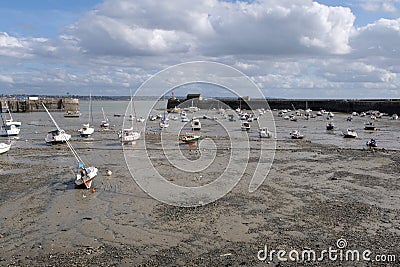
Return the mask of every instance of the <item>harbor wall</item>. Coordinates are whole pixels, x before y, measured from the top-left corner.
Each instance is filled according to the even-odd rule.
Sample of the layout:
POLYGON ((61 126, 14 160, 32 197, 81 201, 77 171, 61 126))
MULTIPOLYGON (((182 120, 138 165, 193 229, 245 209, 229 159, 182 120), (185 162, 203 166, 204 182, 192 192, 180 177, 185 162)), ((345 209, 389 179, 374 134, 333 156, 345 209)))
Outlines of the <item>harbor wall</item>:
MULTIPOLYGON (((267 100, 270 109, 306 109, 308 108, 317 111, 323 109, 328 111, 349 113, 354 112, 360 112, 372 110, 377 110, 384 113, 393 114, 395 113, 400 114, 400 99, 386 100, 308 100, 271 99, 267 100)), ((263 108, 267 108, 265 100, 255 99, 246 100, 232 99, 217 99, 226 104, 233 109, 241 107, 241 109, 250 109, 249 105, 254 109, 263 108)), ((217 108, 214 100, 201 100, 195 99, 193 103, 195 105, 202 109, 217 108)), ((186 99, 174 99, 170 98, 166 108, 171 109, 183 103, 184 107, 191 104, 191 101, 186 101, 186 99)))
POLYGON ((48 97, 44 98, 31 99, 27 98, 23 99, 9 98, 0 98, 0 112, 7 112, 7 106, 11 112, 15 113, 20 112, 28 112, 45 111, 42 105, 43 102, 47 108, 52 111, 80 110, 79 103, 79 99, 71 98, 55 98, 48 97))

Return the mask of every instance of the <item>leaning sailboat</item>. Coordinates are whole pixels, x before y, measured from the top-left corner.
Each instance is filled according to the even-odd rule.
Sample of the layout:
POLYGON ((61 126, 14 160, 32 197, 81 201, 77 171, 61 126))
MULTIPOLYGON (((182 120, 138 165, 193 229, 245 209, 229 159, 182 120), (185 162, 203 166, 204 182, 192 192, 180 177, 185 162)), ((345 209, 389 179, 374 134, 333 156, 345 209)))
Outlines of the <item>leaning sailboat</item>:
POLYGON ((2 131, 0 132, 0 136, 3 137, 8 137, 15 136, 19 135, 20 131, 20 127, 14 124, 8 124, 6 120, 4 120, 4 119, 1 113, 0 112, 2 123, 2 131))
MULTIPOLYGON (((65 142, 73 154, 78 163, 78 171, 75 178, 74 185, 76 188, 81 187, 87 188, 87 189, 91 188, 93 179, 97 176, 98 170, 96 167, 92 166, 87 167, 87 166, 80 157, 76 151, 72 146, 68 139, 66 139, 65 142)), ((64 130, 60 128, 48 110, 44 104, 43 102, 42 104, 47 113, 59 132, 62 134, 66 133, 65 132, 64 130)))

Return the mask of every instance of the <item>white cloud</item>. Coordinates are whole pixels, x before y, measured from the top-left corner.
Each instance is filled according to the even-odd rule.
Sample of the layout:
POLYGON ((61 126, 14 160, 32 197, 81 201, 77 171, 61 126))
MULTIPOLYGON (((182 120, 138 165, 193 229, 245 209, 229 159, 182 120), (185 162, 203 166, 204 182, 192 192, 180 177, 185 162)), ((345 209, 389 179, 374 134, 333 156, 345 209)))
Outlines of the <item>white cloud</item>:
POLYGON ((389 12, 393 13, 397 11, 396 4, 397 3, 399 3, 400 1, 396 0, 360 0, 360 5, 364 10, 372 12, 382 11, 385 12, 389 12))
MULTIPOLYGON (((120 92, 121 87, 127 95, 130 88, 136 88, 148 77, 166 67, 179 63, 194 60, 207 60, 216 61, 236 67, 252 78, 268 95, 278 97, 346 97, 351 94, 369 96, 368 90, 380 89, 388 94, 400 85, 399 76, 400 19, 381 19, 360 28, 354 26, 355 16, 349 8, 328 6, 309 0, 262 0, 250 2, 227 2, 212 0, 194 2, 185 0, 153 1, 107 0, 91 11, 85 14, 75 24, 66 26, 57 38, 36 38, 0 33, 0 54, 3 68, 10 71, 0 77, 1 83, 13 83, 13 87, 38 88, 44 92, 50 88, 63 92, 68 88, 78 88, 76 94, 95 89, 105 93, 120 92)), ((386 6, 376 1, 362 1, 366 7, 390 10, 390 3, 395 7, 395 1, 385 1, 386 6)))

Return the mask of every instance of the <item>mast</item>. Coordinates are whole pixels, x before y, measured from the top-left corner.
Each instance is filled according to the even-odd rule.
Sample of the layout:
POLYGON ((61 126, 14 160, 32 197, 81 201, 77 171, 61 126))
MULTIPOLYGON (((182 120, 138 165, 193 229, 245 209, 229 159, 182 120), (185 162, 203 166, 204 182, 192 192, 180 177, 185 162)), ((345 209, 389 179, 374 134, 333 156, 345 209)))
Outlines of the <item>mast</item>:
POLYGON ((10 120, 13 121, 13 117, 12 116, 9 108, 7 108, 8 112, 10 116, 10 120))
MULTIPOLYGON (((69 141, 70 140, 65 139, 65 141, 67 145, 71 151, 78 162, 83 164, 84 167, 85 165, 85 164, 76 151, 72 146, 69 141)), ((56 127, 60 134, 64 134, 65 132, 64 130, 59 127, 57 123, 52 116, 48 110, 44 103, 42 103, 43 106, 53 123, 56 127)))
POLYGON ((90 121, 93 125, 93 120, 92 109, 92 105, 91 94, 90 92, 89 101, 89 119, 88 123, 90 126, 90 121))

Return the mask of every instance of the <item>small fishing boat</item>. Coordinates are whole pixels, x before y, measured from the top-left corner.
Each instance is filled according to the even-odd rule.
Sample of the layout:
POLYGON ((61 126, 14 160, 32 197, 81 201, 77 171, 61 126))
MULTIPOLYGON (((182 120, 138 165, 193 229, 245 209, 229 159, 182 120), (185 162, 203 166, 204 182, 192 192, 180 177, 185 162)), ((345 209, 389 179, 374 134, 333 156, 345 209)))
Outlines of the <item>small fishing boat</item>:
POLYGON ((369 147, 377 147, 377 145, 376 140, 372 138, 371 140, 370 138, 370 140, 366 142, 366 145, 369 147))
POLYGON ((366 122, 364 125, 364 130, 374 131, 377 130, 377 129, 373 123, 374 122, 366 122))
POLYGON ((398 120, 398 115, 397 114, 393 114, 391 117, 392 120, 398 120))
POLYGON ((180 140, 185 143, 190 144, 197 142, 200 138, 200 135, 197 135, 192 133, 188 133, 180 137, 180 140))
POLYGON ((0 144, 0 154, 6 153, 6 152, 10 150, 11 146, 11 144, 1 143, 0 144))
POLYGON ((301 134, 299 130, 293 130, 290 134, 291 138, 294 139, 303 139, 304 137, 305 136, 301 134))
POLYGON ((354 130, 350 129, 345 130, 347 131, 342 132, 342 136, 345 138, 358 138, 358 135, 354 130))
POLYGON ((80 111, 76 110, 77 111, 67 110, 65 114, 64 115, 65 118, 79 118, 81 115, 80 111))
POLYGON ((197 131, 201 130, 201 123, 199 119, 193 119, 191 123, 192 130, 197 131))
POLYGON ((333 122, 328 122, 326 126, 326 130, 334 130, 335 127, 333 122))
POLYGON ((57 129, 54 130, 51 131, 50 130, 45 138, 45 142, 48 144, 55 144, 64 143, 69 140, 70 140, 71 136, 72 135, 66 134, 64 130, 61 129, 61 131, 57 129))
POLYGON ((272 132, 267 129, 269 128, 260 128, 258 131, 260 139, 261 138, 271 138, 272 136, 272 132))
MULTIPOLYGON (((66 143, 70 150, 73 154, 75 158, 78 162, 78 170, 75 178, 74 185, 75 188, 79 188, 82 187, 87 189, 91 188, 93 179, 97 176, 98 170, 96 167, 92 166, 87 167, 76 151, 72 146, 69 141, 70 140, 65 140, 66 143)), ((46 111, 53 122, 57 129, 60 133, 64 133, 64 130, 61 129, 56 122, 44 104, 45 103, 41 103, 46 111)))
POLYGON ((251 127, 249 122, 247 121, 242 121, 241 124, 241 130, 244 131, 249 131, 251 127))

